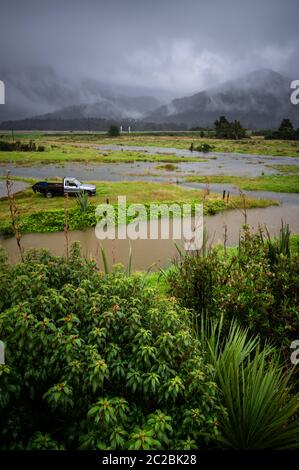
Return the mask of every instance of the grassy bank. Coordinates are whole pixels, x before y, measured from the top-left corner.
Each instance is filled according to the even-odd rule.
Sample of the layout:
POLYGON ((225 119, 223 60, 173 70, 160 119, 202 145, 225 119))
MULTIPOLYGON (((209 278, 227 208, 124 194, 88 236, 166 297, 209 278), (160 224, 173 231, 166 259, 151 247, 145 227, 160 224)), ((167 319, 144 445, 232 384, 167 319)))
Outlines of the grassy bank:
MULTIPOLYGON (((136 203, 143 203, 148 208, 151 202, 168 204, 177 203, 181 205, 185 203, 195 204, 203 201, 203 192, 198 190, 188 190, 172 184, 143 182, 97 182, 97 195, 89 200, 89 206, 87 212, 80 212, 75 198, 70 198, 65 202, 64 198, 58 197, 46 199, 39 194, 34 194, 30 188, 15 195, 15 201, 19 210, 21 228, 22 232, 52 232, 64 230, 64 207, 66 203, 69 212, 69 223, 70 229, 82 229, 96 225, 95 212, 96 205, 107 201, 116 206, 118 195, 126 196, 127 204, 136 203)), ((245 208, 265 207, 278 203, 275 201, 250 198, 245 199, 239 196, 232 196, 228 203, 222 200, 221 195, 211 194, 205 197, 204 204, 205 214, 215 214, 223 210, 238 208, 245 208)), ((11 233, 10 224, 9 207, 7 199, 1 199, 0 204, 0 234, 11 233)))
POLYGON ((288 175, 284 174, 259 176, 254 178, 233 176, 222 175, 208 176, 191 176, 186 178, 186 181, 190 182, 207 183, 207 182, 214 183, 226 183, 231 184, 243 190, 256 190, 278 192, 299 193, 299 174, 292 174, 288 175))
POLYGON ((267 167, 272 168, 279 172, 279 173, 288 174, 295 174, 299 175, 299 166, 292 165, 276 164, 278 165, 272 164, 274 165, 266 165, 267 167))
POLYGON ((250 137, 240 140, 233 140, 209 138, 206 137, 202 138, 197 133, 189 134, 167 134, 163 135, 142 133, 124 134, 119 137, 110 138, 106 133, 80 134, 69 133, 61 134, 41 134, 25 133, 23 134, 17 134, 14 138, 27 140, 32 139, 36 140, 39 144, 47 145, 56 144, 78 144, 93 145, 97 144, 107 145, 111 144, 118 145, 130 145, 147 146, 170 147, 182 149, 189 149, 192 142, 195 147, 206 142, 214 146, 214 152, 233 152, 246 154, 265 155, 299 157, 299 141, 277 140, 266 140, 262 137, 250 137))
POLYGON ((166 154, 162 153, 156 154, 151 154, 142 152, 121 150, 115 151, 103 151, 87 146, 77 146, 60 143, 54 145, 43 141, 47 149, 42 152, 0 151, 0 163, 12 163, 18 165, 27 166, 47 164, 63 164, 71 162, 84 163, 96 163, 100 164, 107 163, 120 163, 145 162, 170 163, 196 161, 206 161, 205 159, 197 157, 181 157, 174 154, 166 154))
MULTIPOLYGON (((196 148, 206 142, 214 146, 213 152, 232 152, 244 154, 269 155, 278 156, 299 156, 299 141, 270 140, 266 140, 262 137, 249 137, 240 141, 202 137, 197 133, 181 134, 170 133, 161 135, 157 134, 140 133, 126 134, 113 138, 104 133, 83 134, 65 133, 50 134, 34 133, 18 134, 14 138, 25 140, 33 139, 39 144, 48 146, 55 145, 66 145, 71 146, 72 144, 83 145, 85 149, 89 146, 93 146, 97 144, 107 145, 111 144, 120 145, 145 146, 171 147, 182 149, 189 149, 192 142, 196 148)), ((9 139, 9 135, 4 135, 3 138, 9 139)))

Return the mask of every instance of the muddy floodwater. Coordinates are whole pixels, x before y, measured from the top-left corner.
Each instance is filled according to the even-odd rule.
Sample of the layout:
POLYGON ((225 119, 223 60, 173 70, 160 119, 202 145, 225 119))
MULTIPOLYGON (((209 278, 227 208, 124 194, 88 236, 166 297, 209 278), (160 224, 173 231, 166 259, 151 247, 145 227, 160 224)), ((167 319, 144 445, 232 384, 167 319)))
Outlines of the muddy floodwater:
MULTIPOLYGON (((14 194, 25 189, 29 186, 27 183, 19 181, 14 181, 12 186, 11 189, 11 193, 15 193, 14 194)), ((6 183, 5 181, 0 181, 0 198, 5 197, 7 196, 7 192, 6 183)))
POLYGON ((186 176, 201 175, 229 175, 253 177, 274 174, 278 171, 270 165, 299 165, 299 157, 277 157, 231 153, 215 153, 211 152, 206 154, 200 152, 171 148, 121 146, 111 145, 96 147, 103 151, 123 150, 148 154, 156 155, 158 161, 154 162, 137 161, 129 163, 125 163, 67 162, 56 164, 49 164, 26 166, 11 164, 0 164, 0 175, 5 175, 8 169, 12 176, 41 179, 59 177, 72 176, 84 181, 120 181, 124 180, 131 181, 135 180, 177 182, 182 183, 186 176), (159 168, 159 156, 166 155, 172 154, 181 157, 199 157, 207 160, 200 162, 175 162, 175 171, 159 168))
MULTIPOLYGON (((146 239, 126 240, 105 240, 101 241, 109 264, 121 263, 126 266, 128 262, 130 247, 130 243, 132 250, 132 269, 137 270, 156 270, 160 267, 165 267, 179 255, 172 239, 160 239, 156 240, 146 239)), ((270 207, 263 209, 251 209, 247 211, 247 223, 255 230, 261 225, 265 224, 271 235, 278 235, 282 219, 289 224, 292 232, 299 233, 299 206, 289 204, 285 206, 270 207)), ((211 216, 204 217, 204 221, 208 236, 208 244, 222 244, 224 236, 224 227, 227 226, 227 246, 232 246, 238 243, 241 228, 244 221, 244 216, 240 210, 230 210, 211 216)), ((56 255, 64 255, 66 251, 66 242, 64 232, 43 234, 28 234, 23 236, 22 243, 25 250, 34 248, 39 249, 44 248, 49 250, 56 255)), ((96 238, 95 229, 93 228, 83 231, 73 231, 69 233, 69 244, 76 241, 80 242, 82 253, 84 257, 95 259, 98 265, 102 268, 102 262, 100 254, 100 241, 96 238)), ((0 237, 0 243, 6 251, 10 262, 14 263, 19 260, 19 256, 16 243, 13 238, 5 239, 0 237)), ((183 239, 175 241, 182 247, 184 243, 183 239)), ((179 219, 174 219, 174 224, 180 223, 179 219)))
MULTIPOLYGON (((106 163, 86 162, 67 162, 59 164, 49 164, 26 166, 20 166, 8 163, 0 165, 0 176, 10 170, 12 176, 41 179, 68 176, 72 176, 84 181, 144 181, 177 183, 188 189, 196 188, 201 189, 206 185, 198 183, 186 183, 185 177, 191 175, 232 175, 252 177, 274 174, 278 171, 271 165, 299 165, 299 157, 277 157, 231 153, 220 153, 212 152, 205 154, 184 149, 109 145, 97 147, 99 151, 126 151, 157 155, 157 162, 106 163), (159 154, 162 158, 164 154, 185 157, 203 157, 206 161, 176 162, 174 172, 159 168, 159 154)), ((261 225, 266 225, 271 235, 278 235, 282 220, 289 225, 292 233, 299 233, 299 194, 279 193, 260 191, 244 191, 245 195, 263 199, 273 199, 279 201, 280 205, 261 209, 251 209, 247 211, 247 222, 255 230, 261 225)), ((177 255, 177 250, 171 237, 167 239, 141 239, 131 240, 133 269, 138 270, 157 269, 168 265, 177 255)), ((204 218, 210 244, 223 243, 224 227, 227 226, 228 245, 237 245, 245 215, 239 210, 231 210, 204 218)), ((25 250, 33 248, 45 248, 57 255, 63 255, 67 251, 64 233, 50 233, 48 234, 28 234, 23 236, 22 243, 25 250)), ((69 243, 76 241, 80 242, 83 256, 96 260, 101 265, 99 241, 96 237, 94 228, 83 231, 74 231, 69 233, 69 243)), ((102 241, 109 264, 120 263, 127 265, 130 247, 129 241, 116 239, 102 241)), ((17 262, 19 257, 15 240, 1 238, 0 243, 6 250, 10 262, 17 262)), ((240 191, 231 185, 211 183, 210 191, 221 193, 225 190, 235 195, 240 191)), ((25 183, 17 182, 14 187, 17 191, 26 187, 25 183)), ((5 184, 0 183, 0 197, 5 193, 5 184)), ((183 241, 177 240, 179 245, 183 245, 183 241)))

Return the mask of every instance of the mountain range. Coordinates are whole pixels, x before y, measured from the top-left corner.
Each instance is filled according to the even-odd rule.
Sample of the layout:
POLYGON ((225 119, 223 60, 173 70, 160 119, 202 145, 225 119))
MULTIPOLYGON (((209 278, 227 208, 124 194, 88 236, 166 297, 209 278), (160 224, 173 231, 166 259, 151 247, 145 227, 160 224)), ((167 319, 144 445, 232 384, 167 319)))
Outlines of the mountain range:
POLYGON ((220 115, 224 115, 230 120, 239 120, 246 127, 252 129, 265 129, 277 127, 285 116, 291 118, 298 127, 299 123, 299 108, 291 104, 290 99, 291 92, 290 87, 291 79, 271 70, 263 69, 250 73, 235 80, 226 82, 217 87, 202 91, 191 96, 173 100, 169 104, 161 106, 148 115, 147 120, 155 122, 167 122, 184 123, 188 126, 211 126, 220 115))
MULTIPOLYGON (((24 119, 11 119, 5 122, 0 110, 0 128, 30 129, 39 127, 43 130, 70 126, 75 129, 87 128, 85 120, 99 120, 107 126, 109 122, 132 121, 139 129, 146 128, 159 128, 163 129, 180 128, 184 129, 197 126, 206 127, 212 127, 214 122, 220 115, 224 115, 230 120, 238 119, 245 127, 252 129, 267 129, 276 128, 284 117, 288 117, 293 121, 294 125, 299 126, 299 107, 292 105, 290 101, 290 79, 280 73, 267 69, 263 69, 252 72, 237 79, 226 82, 216 87, 201 91, 193 95, 174 99, 166 103, 160 97, 147 95, 139 96, 133 96, 131 90, 121 90, 126 93, 119 93, 95 82, 85 82, 83 91, 78 92, 68 84, 61 83, 52 71, 43 87, 39 84, 38 89, 28 93, 24 84, 22 90, 18 89, 18 96, 23 93, 23 109, 29 101, 34 103, 37 92, 40 98, 47 97, 48 101, 55 110, 30 116, 27 111, 24 119), (60 107, 56 106, 59 100, 67 105, 60 107), (57 89, 53 84, 57 83, 57 89)), ((22 112, 18 111, 11 116, 22 116, 22 112)))

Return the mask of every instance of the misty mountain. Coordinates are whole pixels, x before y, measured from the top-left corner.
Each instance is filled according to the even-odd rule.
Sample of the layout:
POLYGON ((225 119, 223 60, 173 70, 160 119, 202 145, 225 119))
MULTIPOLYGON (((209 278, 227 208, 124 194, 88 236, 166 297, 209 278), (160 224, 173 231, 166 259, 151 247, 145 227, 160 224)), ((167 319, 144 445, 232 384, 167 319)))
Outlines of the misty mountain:
POLYGON ((149 113, 162 104, 167 96, 162 94, 159 90, 156 91, 140 87, 133 87, 109 84, 87 78, 78 80, 63 77, 57 74, 53 68, 41 66, 31 66, 27 68, 0 69, 1 80, 5 82, 6 96, 5 105, 0 105, 0 122, 11 120, 17 120, 34 117, 48 118, 53 113, 53 118, 70 119, 81 117, 89 117, 109 119, 130 118, 139 118, 149 113))
POLYGON ((288 117, 292 119, 295 125, 299 127, 299 108, 290 103, 290 79, 272 70, 263 69, 248 74, 236 80, 229 81, 217 87, 202 91, 191 96, 173 100, 167 105, 163 105, 147 116, 147 120, 160 123, 164 122, 185 123, 189 126, 212 126, 217 118, 221 115, 225 115, 230 120, 239 119, 243 125, 252 129, 260 128, 265 129, 277 127, 283 118, 288 117))
POLYGON ((88 79, 79 82, 66 80, 59 76, 50 68, 37 68, 26 72, 22 70, 19 74, 4 76, 7 91, 6 104, 0 107, 0 120, 2 129, 38 129, 42 130, 53 129, 106 129, 110 122, 127 124, 136 129, 184 129, 197 126, 213 127, 215 120, 224 114, 229 120, 239 120, 246 127, 252 129, 269 129, 277 128, 283 118, 289 117, 297 128, 299 124, 299 106, 292 105, 290 101, 290 79, 272 70, 262 69, 210 89, 182 98, 174 99, 167 104, 161 105, 166 97, 141 95, 146 89, 123 86, 116 87, 112 84, 107 84, 88 79))
POLYGON ((87 103, 65 107, 54 112, 36 116, 33 118, 42 120, 53 119, 69 119, 90 119, 94 118, 99 119, 113 120, 128 119, 140 119, 155 109, 161 104, 160 101, 155 98, 150 96, 130 97, 123 96, 99 97, 98 95, 98 101, 94 103, 87 103))

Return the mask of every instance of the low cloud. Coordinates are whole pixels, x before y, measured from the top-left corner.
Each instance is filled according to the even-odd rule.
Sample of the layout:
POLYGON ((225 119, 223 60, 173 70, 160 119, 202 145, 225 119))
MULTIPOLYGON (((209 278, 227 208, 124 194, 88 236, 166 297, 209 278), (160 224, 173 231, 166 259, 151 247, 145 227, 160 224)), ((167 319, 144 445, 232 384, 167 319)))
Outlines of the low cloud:
POLYGON ((188 39, 175 40, 172 44, 161 42, 154 47, 145 49, 141 48, 133 50, 124 57, 121 65, 116 68, 115 75, 120 82, 133 83, 137 84, 141 83, 145 86, 155 87, 167 90, 171 90, 177 94, 189 94, 213 87, 225 81, 237 78, 259 68, 269 68, 280 72, 290 77, 297 73, 299 44, 290 44, 283 46, 265 46, 242 57, 235 57, 225 53, 205 49, 201 49, 188 39))

